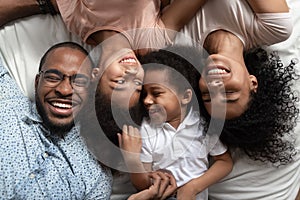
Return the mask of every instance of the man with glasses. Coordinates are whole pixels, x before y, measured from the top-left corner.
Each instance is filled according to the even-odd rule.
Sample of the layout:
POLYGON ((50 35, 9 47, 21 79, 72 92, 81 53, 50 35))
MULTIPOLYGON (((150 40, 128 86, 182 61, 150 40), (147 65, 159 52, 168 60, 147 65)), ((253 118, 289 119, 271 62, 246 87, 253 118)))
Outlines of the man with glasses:
POLYGON ((0 156, 0 199, 105 199, 109 199, 112 181, 110 171, 99 163, 89 152, 79 134, 79 126, 73 121, 84 107, 88 100, 88 88, 94 72, 93 64, 86 51, 79 45, 69 42, 55 44, 44 55, 41 60, 39 70, 35 80, 35 97, 36 103, 32 104, 28 98, 23 95, 16 83, 9 75, 6 69, 0 64, 0 156))

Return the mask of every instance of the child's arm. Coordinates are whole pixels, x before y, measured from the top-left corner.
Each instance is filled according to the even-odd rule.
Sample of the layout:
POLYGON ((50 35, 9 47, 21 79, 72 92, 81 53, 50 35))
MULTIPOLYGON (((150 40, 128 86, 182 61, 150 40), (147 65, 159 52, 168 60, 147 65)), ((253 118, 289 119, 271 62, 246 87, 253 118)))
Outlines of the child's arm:
POLYGON ((223 154, 217 156, 213 156, 214 162, 212 166, 201 176, 190 181, 178 189, 177 195, 177 199, 179 200, 190 199, 195 199, 196 195, 221 179, 230 173, 232 169, 233 165, 233 163, 230 155, 228 151, 223 154))
POLYGON ((286 0, 263 0, 265 1, 259 0, 247 0, 249 4, 253 10, 254 12, 259 13, 272 13, 287 12, 289 11, 288 4, 287 6, 286 0))
POLYGON ((205 2, 207 0, 175 0, 170 3, 170 5, 163 12, 161 16, 162 21, 163 21, 166 28, 171 30, 178 31, 192 19, 200 8, 205 2))
POLYGON ((151 185, 151 179, 149 176, 149 172, 151 172, 151 163, 147 164, 143 164, 140 160, 140 155, 142 144, 142 142, 140 134, 138 129, 131 126, 124 125, 122 130, 122 134, 118 134, 119 144, 119 145, 122 150, 122 154, 126 165, 130 173, 130 177, 133 184, 138 190, 143 190, 149 188, 151 185))

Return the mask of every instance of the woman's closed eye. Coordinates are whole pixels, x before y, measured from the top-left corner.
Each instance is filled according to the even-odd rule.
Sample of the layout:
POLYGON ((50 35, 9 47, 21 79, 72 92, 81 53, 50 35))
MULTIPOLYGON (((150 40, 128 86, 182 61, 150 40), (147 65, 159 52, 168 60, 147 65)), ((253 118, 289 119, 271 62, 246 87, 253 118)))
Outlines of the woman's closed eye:
POLYGON ((138 80, 134 80, 135 85, 138 86, 142 86, 143 84, 143 82, 137 79, 138 80))

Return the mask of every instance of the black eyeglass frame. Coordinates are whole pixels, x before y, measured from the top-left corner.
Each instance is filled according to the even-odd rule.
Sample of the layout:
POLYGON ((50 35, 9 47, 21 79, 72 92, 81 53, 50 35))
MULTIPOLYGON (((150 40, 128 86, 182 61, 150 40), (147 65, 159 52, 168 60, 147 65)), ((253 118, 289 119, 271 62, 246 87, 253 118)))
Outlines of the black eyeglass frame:
POLYGON ((42 79, 47 86, 52 88, 56 87, 67 78, 69 79, 69 82, 73 89, 77 90, 75 91, 80 91, 84 90, 88 88, 90 84, 90 78, 87 76, 83 74, 78 74, 68 75, 63 73, 58 70, 54 69, 50 69, 46 70, 42 70, 37 74, 42 77, 42 79), (52 75, 47 76, 45 75, 50 74, 52 75))

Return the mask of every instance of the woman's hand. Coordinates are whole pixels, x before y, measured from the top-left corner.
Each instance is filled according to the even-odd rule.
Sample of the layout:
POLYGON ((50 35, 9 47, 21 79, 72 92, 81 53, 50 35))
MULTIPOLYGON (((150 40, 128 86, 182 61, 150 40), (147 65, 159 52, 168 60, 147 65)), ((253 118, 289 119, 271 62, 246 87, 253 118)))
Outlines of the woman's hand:
POLYGON ((142 191, 138 193, 132 195, 127 199, 130 200, 161 200, 165 199, 170 196, 175 192, 177 188, 175 178, 170 173, 162 171, 155 171, 157 172, 153 172, 149 175, 152 180, 152 184, 149 188, 142 191))

